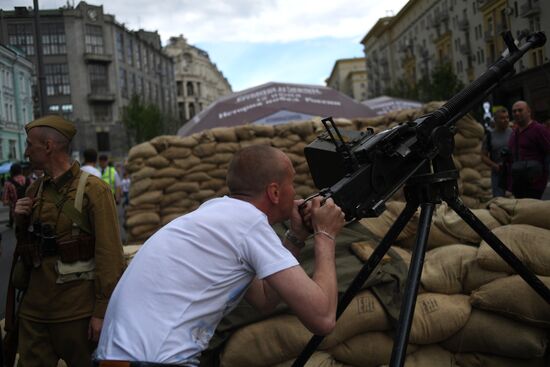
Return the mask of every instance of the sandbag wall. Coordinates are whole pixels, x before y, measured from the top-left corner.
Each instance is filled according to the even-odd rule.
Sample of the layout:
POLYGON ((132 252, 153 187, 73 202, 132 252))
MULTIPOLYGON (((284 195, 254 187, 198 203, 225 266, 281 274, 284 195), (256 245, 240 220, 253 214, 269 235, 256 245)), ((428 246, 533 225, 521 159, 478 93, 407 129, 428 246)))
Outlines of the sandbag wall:
MULTIPOLYGON (((304 197, 318 190, 314 187, 303 153, 304 147, 311 142, 324 130, 319 120, 272 126, 266 125, 246 125, 228 128, 217 128, 182 138, 177 136, 161 136, 133 147, 130 151, 126 168, 131 175, 130 203, 126 213, 126 226, 130 243, 141 243, 160 227, 178 216, 194 209, 208 199, 226 194, 225 179, 228 164, 234 153, 243 147, 255 144, 268 144, 281 149, 291 158, 296 171, 295 187, 297 195, 304 197)), ((481 125, 468 116, 466 116, 457 123, 458 132, 456 136, 456 162, 461 174, 460 187, 463 199, 468 206, 476 209, 489 194, 490 186, 482 179, 490 175, 488 168, 481 163, 479 155, 483 133, 481 125)), ((364 130, 370 128, 377 132, 414 118, 437 108, 440 104, 431 102, 421 109, 400 111, 376 118, 351 120, 337 119, 336 124, 342 129, 364 130)))
MULTIPOLYGON (((430 230, 439 232, 429 240, 429 250, 426 254, 405 363, 407 367, 540 367, 549 365, 549 350, 550 306, 537 294, 483 241, 472 232, 464 232, 467 226, 443 205, 438 210, 430 230)), ((368 288, 358 294, 340 318, 334 331, 327 336, 306 366, 341 366, 374 367, 389 365, 395 331, 381 303, 368 288)), ((500 198, 491 202, 488 209, 480 209, 475 212, 493 231, 546 285, 550 285, 550 202, 527 199, 520 200, 500 198)), ((221 354, 221 366, 289 366, 312 336, 293 315, 279 315, 241 328, 232 335, 221 354)), ((379 219, 365 219, 361 222, 369 229, 385 233, 404 203, 390 203, 384 222, 379 219)), ((409 243, 402 241, 414 236, 412 223, 393 248, 406 263, 410 263, 409 243)), ((351 245, 353 252, 365 261, 372 253, 375 243, 359 242, 351 245)))

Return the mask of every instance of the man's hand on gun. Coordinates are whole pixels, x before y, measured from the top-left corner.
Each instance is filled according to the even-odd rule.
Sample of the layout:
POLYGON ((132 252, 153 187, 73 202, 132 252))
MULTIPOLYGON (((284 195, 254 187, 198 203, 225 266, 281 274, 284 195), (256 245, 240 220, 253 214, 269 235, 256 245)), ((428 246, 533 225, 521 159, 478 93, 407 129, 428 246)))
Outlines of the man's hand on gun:
POLYGON ((294 209, 292 214, 290 227, 293 233, 303 241, 311 234, 320 234, 324 233, 329 238, 334 239, 345 223, 344 214, 340 207, 330 198, 325 200, 323 196, 317 196, 308 201, 300 200, 296 200, 294 209))

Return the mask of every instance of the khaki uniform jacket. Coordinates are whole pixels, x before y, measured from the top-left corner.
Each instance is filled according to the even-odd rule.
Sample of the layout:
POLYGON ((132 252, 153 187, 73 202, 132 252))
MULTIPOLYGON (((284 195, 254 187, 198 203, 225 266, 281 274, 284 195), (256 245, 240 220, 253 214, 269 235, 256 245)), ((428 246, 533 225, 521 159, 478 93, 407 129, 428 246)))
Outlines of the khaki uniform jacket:
MULTIPOLYGON (((75 280, 62 284, 55 284, 58 277, 55 265, 59 255, 43 257, 41 267, 31 269, 29 284, 20 308, 20 317, 37 322, 66 322, 92 316, 103 318, 112 292, 124 269, 124 262, 115 203, 109 187, 100 178, 90 175, 86 182, 82 208, 82 212, 88 218, 92 234, 95 239, 95 280, 75 280)), ((71 238, 72 220, 59 210, 52 201, 48 202, 45 195, 34 202, 31 218, 52 226, 58 239, 62 241, 71 238)), ((79 164, 75 162, 68 171, 55 180, 49 177, 44 178, 44 189, 50 185, 61 194, 70 198, 74 201, 81 172, 79 164)), ((27 196, 35 196, 39 190, 40 179, 28 187, 27 196)), ((17 230, 26 230, 25 227, 17 230)))

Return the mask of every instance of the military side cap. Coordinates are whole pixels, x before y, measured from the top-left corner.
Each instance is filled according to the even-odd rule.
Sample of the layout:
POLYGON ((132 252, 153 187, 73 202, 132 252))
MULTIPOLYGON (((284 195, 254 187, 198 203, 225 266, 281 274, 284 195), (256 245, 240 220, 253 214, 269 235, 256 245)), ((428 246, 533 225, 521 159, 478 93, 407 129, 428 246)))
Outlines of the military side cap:
POLYGON ((70 122, 58 115, 48 115, 35 120, 29 123, 24 127, 28 135, 29 130, 35 127, 49 127, 55 129, 70 140, 73 138, 76 133, 76 129, 73 123, 70 122))

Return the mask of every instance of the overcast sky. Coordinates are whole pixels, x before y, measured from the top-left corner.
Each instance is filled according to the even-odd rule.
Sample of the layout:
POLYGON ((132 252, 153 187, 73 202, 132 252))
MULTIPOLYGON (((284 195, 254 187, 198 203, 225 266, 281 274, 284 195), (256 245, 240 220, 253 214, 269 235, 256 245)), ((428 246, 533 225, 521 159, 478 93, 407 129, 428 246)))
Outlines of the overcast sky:
MULTIPOLYGON (((113 0, 107 1, 89 0, 90 4, 99 5, 103 4, 105 12, 115 15, 116 19, 132 30, 143 29, 153 31, 157 29, 165 45, 170 37, 183 34, 190 43, 208 52, 211 59, 228 79, 234 91, 237 91, 272 81, 323 85, 337 59, 364 56, 360 41, 380 17, 395 14, 406 4, 407 0, 113 0)), ((17 6, 32 6, 33 0, 0 0, 0 7, 7 10, 17 6)), ((40 9, 57 8, 66 4, 66 0, 39 0, 40 9)))

